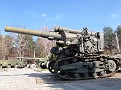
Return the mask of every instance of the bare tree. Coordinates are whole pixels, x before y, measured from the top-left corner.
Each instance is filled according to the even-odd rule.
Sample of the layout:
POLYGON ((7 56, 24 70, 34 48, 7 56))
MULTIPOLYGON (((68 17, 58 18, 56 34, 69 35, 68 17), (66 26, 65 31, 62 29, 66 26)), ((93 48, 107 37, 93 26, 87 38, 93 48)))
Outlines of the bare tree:
POLYGON ((0 35, 0 60, 4 59, 3 58, 3 44, 4 46, 3 41, 3 37, 4 36, 0 35))
MULTIPOLYGON (((36 43, 36 47, 39 47, 41 51, 40 52, 40 56, 42 57, 46 57, 50 56, 50 50, 55 44, 55 42, 53 41, 51 41, 45 38, 39 37, 38 38, 36 43)), ((48 27, 45 26, 41 28, 42 33, 43 32, 45 32, 49 31, 48 27)))
POLYGON ((13 38, 13 47, 17 48, 16 49, 17 55, 19 57, 23 57, 24 56, 26 47, 29 41, 26 39, 24 34, 11 33, 11 37, 13 38))
POLYGON ((44 47, 44 52, 46 56, 49 56, 50 54, 50 49, 54 46, 54 42, 52 41, 50 41, 44 38, 41 38, 41 42, 44 47))
POLYGON ((0 52, 1 58, 2 59, 8 60, 8 58, 10 55, 10 50, 12 46, 12 37, 11 39, 9 35, 3 36, 1 34, 0 41, 0 48, 1 54, 0 52))

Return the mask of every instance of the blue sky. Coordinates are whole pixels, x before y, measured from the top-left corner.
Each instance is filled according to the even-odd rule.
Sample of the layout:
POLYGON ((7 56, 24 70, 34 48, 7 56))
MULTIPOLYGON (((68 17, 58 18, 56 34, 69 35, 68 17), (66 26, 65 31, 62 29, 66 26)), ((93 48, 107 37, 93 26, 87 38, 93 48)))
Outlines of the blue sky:
POLYGON ((102 31, 103 27, 106 26, 110 26, 115 30, 118 25, 121 25, 121 0, 0 0, 0 29, 2 34, 6 34, 4 31, 4 27, 5 25, 16 26, 20 25, 21 27, 25 27, 29 29, 34 29, 39 30, 44 26, 48 26, 51 30, 53 27, 54 26, 61 26, 76 29, 80 29, 80 30, 84 27, 89 27, 87 28, 91 31, 102 31))

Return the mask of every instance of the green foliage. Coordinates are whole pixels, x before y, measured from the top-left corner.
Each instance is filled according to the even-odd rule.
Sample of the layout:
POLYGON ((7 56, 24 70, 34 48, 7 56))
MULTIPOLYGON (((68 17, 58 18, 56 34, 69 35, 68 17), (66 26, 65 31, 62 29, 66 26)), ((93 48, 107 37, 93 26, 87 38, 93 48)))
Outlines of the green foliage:
POLYGON ((25 51, 27 51, 24 53, 28 56, 33 57, 33 53, 35 48, 35 44, 33 40, 33 36, 29 35, 25 35, 25 41, 26 39, 28 43, 27 44, 25 51))
POLYGON ((44 52, 44 46, 40 46, 36 45, 38 46, 35 48, 36 53, 36 57, 40 57, 44 58, 46 56, 44 52))
POLYGON ((11 47, 12 45, 12 39, 10 35, 6 35, 4 39, 4 41, 7 46, 7 47, 11 47))
POLYGON ((51 54, 49 58, 50 61, 55 61, 57 57, 55 54, 51 54))
POLYGON ((121 48, 121 26, 119 26, 118 25, 117 30, 113 31, 113 29, 112 28, 108 26, 109 27, 105 27, 103 28, 104 34, 104 44, 105 48, 104 46, 105 52, 109 52, 107 53, 109 54, 117 53, 118 48, 117 50, 116 36, 115 34, 116 32, 119 40, 120 50, 121 48))
POLYGON ((113 43, 115 39, 114 36, 115 38, 114 34, 115 35, 113 32, 113 29, 112 28, 108 26, 109 27, 105 27, 103 28, 104 34, 104 47, 106 54, 112 54, 113 44, 113 43))
POLYGON ((117 30, 116 30, 119 41, 120 51, 121 49, 121 25, 117 27, 117 30))
POLYGON ((115 34, 113 33, 113 29, 112 28, 108 26, 109 27, 105 27, 103 28, 104 34, 104 44, 105 46, 109 45, 113 45, 113 43, 115 40, 115 34))

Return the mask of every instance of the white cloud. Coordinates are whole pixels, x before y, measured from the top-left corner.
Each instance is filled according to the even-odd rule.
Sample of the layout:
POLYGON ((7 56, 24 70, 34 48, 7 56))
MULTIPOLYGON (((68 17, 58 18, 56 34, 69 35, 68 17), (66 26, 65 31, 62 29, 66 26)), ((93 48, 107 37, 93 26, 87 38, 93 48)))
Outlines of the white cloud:
POLYGON ((54 19, 60 19, 60 21, 63 17, 60 15, 55 15, 54 19))
POLYGON ((53 20, 62 20, 64 15, 63 13, 55 15, 49 19, 53 20))
POLYGON ((114 14, 110 15, 110 17, 115 18, 119 16, 119 14, 114 14))
POLYGON ((116 17, 116 14, 112 14, 111 16, 112 18, 116 17))
POLYGON ((48 15, 44 13, 41 14, 42 17, 46 17, 48 15))
POLYGON ((51 23, 55 23, 63 19, 64 18, 64 14, 60 13, 62 14, 56 14, 52 16, 48 15, 46 17, 43 21, 44 24, 51 23))

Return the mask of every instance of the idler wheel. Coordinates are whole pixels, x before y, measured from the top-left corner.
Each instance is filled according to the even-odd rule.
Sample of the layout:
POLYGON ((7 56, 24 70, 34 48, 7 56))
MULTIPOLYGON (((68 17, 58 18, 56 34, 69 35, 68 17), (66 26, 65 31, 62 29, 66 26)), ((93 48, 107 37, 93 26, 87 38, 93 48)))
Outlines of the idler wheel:
POLYGON ((108 67, 109 71, 114 72, 117 68, 116 62, 113 60, 109 60, 108 63, 108 67))
POLYGON ((49 62, 48 66, 48 70, 52 73, 54 73, 54 67, 55 61, 50 61, 52 62, 49 62))

